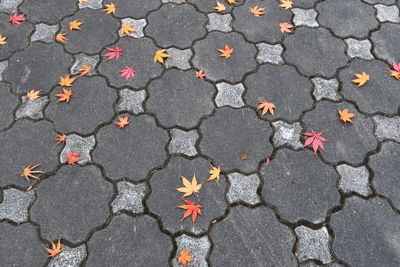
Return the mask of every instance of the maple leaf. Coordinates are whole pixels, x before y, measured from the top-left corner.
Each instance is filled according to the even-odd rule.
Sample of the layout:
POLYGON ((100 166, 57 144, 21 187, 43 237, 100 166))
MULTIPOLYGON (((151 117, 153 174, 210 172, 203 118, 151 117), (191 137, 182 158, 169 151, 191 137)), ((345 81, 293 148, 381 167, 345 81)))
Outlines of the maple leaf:
POLYGON ((79 4, 80 3, 88 3, 89 0, 77 0, 79 4))
POLYGON ((63 251, 61 247, 60 241, 59 239, 57 245, 52 242, 51 243, 51 248, 45 248, 45 250, 49 253, 48 257, 54 257, 59 254, 59 253, 63 251))
POLYGON ((264 101, 257 103, 258 105, 257 111, 262 109, 262 116, 264 116, 268 111, 271 115, 275 115, 274 114, 275 105, 272 103, 267 101, 264 101))
POLYGON ((111 52, 109 52, 103 55, 100 56, 107 57, 107 60, 110 60, 116 58, 114 59, 118 59, 121 55, 122 57, 122 51, 123 49, 118 47, 118 45, 116 45, 115 48, 112 48, 106 47, 106 49, 111 52))
POLYGON ((36 90, 32 89, 32 90, 27 92, 27 98, 32 101, 36 99, 40 98, 40 94, 39 96, 41 90, 36 90))
POLYGON ((184 186, 185 187, 176 188, 177 191, 185 193, 182 197, 183 198, 191 195, 194 193, 198 193, 200 189, 202 186, 202 184, 198 184, 197 181, 195 174, 194 174, 191 182, 190 182, 183 176, 181 176, 182 182, 184 186))
POLYGON ((116 8, 115 4, 111 3, 109 4, 105 4, 105 8, 102 10, 107 13, 105 14, 115 14, 116 8))
POLYGON ((289 33, 293 31, 291 30, 290 29, 294 27, 292 24, 285 22, 283 23, 281 23, 279 24, 280 30, 282 33, 286 33, 284 32, 289 33))
POLYGON ((60 77, 60 81, 59 84, 60 86, 71 87, 76 78, 71 78, 69 73, 69 75, 68 75, 64 77, 60 77))
POLYGON ((368 76, 365 72, 362 72, 362 74, 356 74, 358 73, 353 74, 358 78, 353 80, 352 81, 352 82, 357 84, 357 87, 363 86, 368 80, 370 80, 369 74, 368 76))
POLYGON ((211 165, 212 168, 209 171, 210 176, 209 177, 207 180, 207 181, 216 179, 217 181, 218 182, 219 182, 221 170, 220 167, 216 167, 211 165))
POLYGON ((237 3, 237 0, 226 0, 227 3, 232 5, 237 3))
POLYGON ((18 14, 17 12, 12 15, 10 15, 10 17, 8 21, 9 22, 13 24, 19 25, 20 23, 21 25, 21 22, 26 20, 25 14, 18 14))
POLYGON ((72 90, 67 90, 69 89, 62 88, 63 93, 57 94, 55 96, 60 98, 56 101, 59 102, 64 102, 69 103, 71 96, 73 96, 73 94, 72 90))
POLYGON ((195 202, 183 199, 183 200, 185 203, 185 205, 181 205, 177 207, 186 210, 181 220, 182 221, 186 218, 192 215, 192 222, 193 224, 196 220, 198 214, 202 216, 201 211, 202 206, 200 205, 196 205, 195 202))
POLYGON ((70 31, 75 30, 81 30, 80 26, 85 23, 78 20, 74 20, 73 22, 72 20, 69 24, 69 29, 70 31))
POLYGON ((83 64, 79 70, 78 70, 80 73, 79 77, 80 76, 84 76, 91 73, 92 67, 91 65, 83 64))
POLYGON ((180 255, 178 259, 178 263, 180 263, 185 266, 188 262, 192 262, 194 261, 189 255, 192 253, 189 251, 181 250, 180 255))
POLYGON ((249 9, 249 12, 255 16, 257 17, 261 17, 262 15, 267 14, 264 11, 266 8, 267 7, 261 8, 257 5, 249 9))
POLYGON ((7 44, 7 40, 6 42, 7 37, 6 36, 2 36, 0 33, 0 45, 4 45, 7 44))
POLYGON ((118 121, 114 121, 114 122, 117 126, 118 128, 122 128, 121 129, 126 127, 130 122, 128 118, 128 115, 124 116, 126 117, 118 117, 118 121))
POLYGON ((206 77, 207 74, 203 72, 205 71, 201 69, 201 70, 194 72, 196 73, 196 77, 201 79, 205 79, 203 78, 206 77))
POLYGON ((60 33, 56 35, 56 41, 60 42, 64 42, 70 39, 66 38, 67 34, 65 33, 60 33))
POLYGON ((216 50, 222 54, 218 55, 221 57, 224 57, 226 59, 230 57, 233 52, 233 48, 229 47, 228 45, 224 45, 224 49, 218 49, 216 50))
POLYGON ((52 138, 58 142, 55 144, 65 143, 65 142, 67 138, 67 136, 63 134, 64 135, 58 135, 54 138, 52 138))
POLYGON ((134 78, 135 74, 136 71, 131 67, 129 67, 125 66, 125 69, 124 69, 118 72, 122 74, 118 77, 125 77, 125 81, 127 81, 131 78, 134 78))
POLYGON ((304 144, 302 148, 303 148, 311 144, 312 144, 313 150, 315 155, 318 150, 318 148, 320 148, 325 151, 323 144, 323 142, 330 142, 330 141, 322 137, 322 135, 324 132, 324 131, 317 133, 314 131, 311 132, 313 133, 301 133, 302 135, 309 136, 304 144))
POLYGON ((123 23, 121 26, 120 30, 123 36, 124 35, 131 36, 129 35, 133 32, 138 32, 138 30, 134 28, 133 27, 134 24, 129 24, 123 23))
POLYGON ((396 78, 398 80, 400 80, 400 61, 397 65, 394 60, 392 63, 393 69, 394 70, 390 69, 389 70, 390 74, 391 72, 390 76, 396 78))
POLYGON ((247 160, 248 158, 248 150, 246 150, 242 153, 241 158, 243 160, 247 160))
POLYGON ((289 9, 292 8, 293 4, 294 3, 290 0, 280 0, 281 2, 281 4, 279 6, 285 9, 289 9))
POLYGON ((164 62, 164 58, 168 58, 172 57, 170 55, 166 53, 166 49, 162 49, 157 51, 156 50, 154 57, 154 63, 159 62, 163 64, 164 62))
POLYGON ((34 175, 35 174, 40 174, 44 173, 43 171, 35 170, 38 167, 43 163, 41 163, 33 166, 32 165, 32 164, 24 168, 22 172, 18 173, 20 176, 24 176, 27 181, 30 181, 30 178, 37 179, 35 180, 39 180, 41 179, 34 175))
POLYGON ((338 112, 340 117, 340 120, 346 123, 347 122, 352 122, 352 120, 351 119, 357 115, 353 113, 349 113, 347 108, 346 110, 345 108, 342 112, 339 108, 338 112))
POLYGON ((221 12, 226 10, 226 8, 224 4, 217 1, 216 4, 216 6, 212 8, 218 12, 221 12))
POLYGON ((81 152, 75 152, 69 151, 71 152, 68 152, 66 156, 66 160, 69 165, 78 165, 75 163, 79 161, 83 159, 78 157, 80 153, 81 152))

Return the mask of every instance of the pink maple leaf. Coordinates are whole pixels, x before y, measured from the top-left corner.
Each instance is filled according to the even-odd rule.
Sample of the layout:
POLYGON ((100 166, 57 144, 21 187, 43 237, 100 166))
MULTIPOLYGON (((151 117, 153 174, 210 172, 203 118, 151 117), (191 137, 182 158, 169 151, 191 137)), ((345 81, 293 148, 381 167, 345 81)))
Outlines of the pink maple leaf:
POLYGON ((19 25, 23 21, 27 19, 25 16, 25 14, 18 14, 17 12, 12 15, 10 15, 10 17, 8 21, 9 22, 13 24, 19 25))
POLYGON ((122 57, 122 48, 119 48, 117 44, 115 47, 116 48, 112 48, 106 47, 106 49, 111 52, 109 52, 103 55, 100 56, 108 57, 107 60, 114 59, 112 58, 118 59, 121 55, 122 57))
POLYGON ((392 74, 389 76, 391 76, 399 80, 400 80, 400 61, 397 65, 394 60, 392 63, 393 69, 392 71, 392 69, 388 69, 388 71, 392 74))
POLYGON ((311 144, 312 144, 313 150, 315 155, 319 148, 320 148, 325 151, 323 144, 323 142, 331 142, 328 140, 321 136, 323 135, 322 134, 327 131, 325 131, 319 132, 321 133, 316 133, 313 129, 311 133, 301 133, 302 135, 309 136, 305 142, 303 148, 311 144))
POLYGON ((133 78, 134 78, 135 74, 136 71, 132 68, 127 66, 125 66, 126 68, 118 72, 122 74, 118 77, 125 77, 125 81, 128 81, 128 79, 133 78))

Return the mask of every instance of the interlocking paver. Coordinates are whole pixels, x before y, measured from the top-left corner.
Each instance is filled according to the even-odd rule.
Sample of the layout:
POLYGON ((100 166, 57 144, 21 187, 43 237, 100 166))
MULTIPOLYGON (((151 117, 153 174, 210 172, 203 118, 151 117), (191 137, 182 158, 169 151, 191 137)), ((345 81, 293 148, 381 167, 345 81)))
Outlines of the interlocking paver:
POLYGON ((35 31, 31 37, 31 42, 38 41, 42 41, 48 43, 50 43, 54 41, 54 38, 55 34, 58 30, 58 25, 53 25, 53 26, 42 23, 35 25, 35 31))
POLYGON ((305 26, 313 28, 314 27, 318 27, 319 25, 316 20, 317 14, 316 10, 310 9, 306 9, 294 8, 290 10, 294 13, 294 16, 293 21, 295 26, 305 26))
MULTIPOLYGON (((144 37, 144 33, 143 31, 147 24, 147 21, 144 19, 140 19, 136 20, 131 18, 125 18, 121 20, 121 24, 131 24, 135 31, 132 32, 128 35, 135 38, 139 38, 144 37)), ((120 30, 119 32, 119 36, 121 37, 125 36, 120 30)))
POLYGON ((335 79, 329 79, 329 80, 317 77, 310 80, 314 83, 315 88, 313 94, 317 101, 321 101, 320 100, 325 98, 331 100, 336 101, 341 99, 341 97, 338 92, 339 84, 339 82, 335 79))
POLYGON ((227 175, 230 184, 228 193, 226 194, 229 203, 238 203, 242 202, 247 204, 254 205, 261 202, 259 197, 257 193, 258 188, 260 185, 260 180, 258 174, 252 174, 247 176, 236 172, 237 173, 231 173, 227 175))
POLYGON ((123 90, 119 90, 119 94, 120 98, 118 104, 117 102, 116 110, 119 111, 128 111, 137 114, 144 112, 143 106, 143 102, 146 98, 146 94, 145 90, 138 91, 134 91, 129 89, 121 89, 123 90))
POLYGON ((78 74, 80 73, 79 69, 83 67, 83 65, 88 65, 92 68, 91 69, 90 73, 87 74, 87 76, 91 76, 95 74, 96 72, 95 68, 99 61, 99 57, 98 55, 94 56, 88 56, 82 53, 74 56, 75 60, 75 61, 70 70, 71 70, 71 74, 78 74))
POLYGON ((281 44, 272 45, 265 43, 261 43, 256 45, 258 50, 257 61, 260 63, 269 63, 278 65, 284 63, 282 56, 283 48, 281 44))
POLYGON ((80 9, 85 8, 98 9, 102 8, 103 4, 102 6, 103 0, 89 0, 86 2, 78 3, 78 5, 80 9))
POLYGON ((198 153, 196 149, 195 145, 199 137, 198 133, 196 130, 192 130, 187 132, 179 129, 172 129, 170 133, 171 135, 171 140, 169 146, 169 153, 172 154, 183 154, 189 156, 194 156, 198 153))
POLYGON ((11 13, 16 12, 18 7, 23 1, 24 0, 3 0, 1 1, 0 2, 0 11, 2 12, 11 13))
POLYGON ((400 143, 400 117, 398 116, 390 118, 379 115, 377 115, 373 117, 373 118, 376 124, 375 135, 379 141, 383 141, 386 139, 393 140, 400 143))
POLYGON ((58 255, 56 257, 52 258, 48 265, 50 267, 79 267, 87 255, 85 244, 75 248, 70 248, 64 245, 65 246, 62 246, 63 251, 58 255))
POLYGON ((22 102, 21 106, 17 110, 15 115, 17 119, 22 118, 30 118, 35 120, 42 119, 43 117, 43 111, 45 107, 49 101, 48 97, 44 96, 34 100, 30 100, 25 96, 22 97, 22 102))
POLYGON ((314 7, 315 3, 319 1, 317 0, 296 0, 298 1, 293 1, 294 3, 294 7, 309 8, 310 8, 314 7))
POLYGON ((3 79, 3 73, 8 66, 8 61, 1 61, 0 64, 0 81, 4 80, 3 79))
POLYGON ((171 57, 166 59, 165 66, 168 68, 175 67, 182 70, 186 70, 191 68, 189 61, 193 55, 192 51, 189 49, 181 50, 174 48, 168 48, 167 52, 171 57))
POLYGON ((50 1, 24 1, 19 8, 22 13, 28 14, 27 19, 34 23, 39 23, 54 24, 59 22, 60 18, 74 14, 77 9, 77 7, 74 1, 56 0, 50 1))
POLYGON ((232 31, 231 22, 233 17, 229 14, 223 14, 211 13, 209 14, 208 15, 208 21, 209 21, 206 27, 208 31, 215 31, 228 32, 232 31))
POLYGON ((82 159, 76 163, 81 164, 89 163, 91 160, 90 152, 92 151, 95 145, 95 140, 94 136, 82 137, 78 135, 74 134, 70 135, 68 135, 66 139, 64 148, 61 153, 60 156, 60 162, 63 163, 67 163, 66 156, 69 152, 80 152, 79 157, 82 159))
POLYGON ((147 186, 143 183, 139 184, 134 184, 124 181, 120 181, 117 185, 118 194, 114 201, 110 204, 114 213, 126 210, 135 214, 143 213, 144 207, 142 202, 147 190, 147 186))
POLYGON ((298 122, 291 124, 286 123, 283 121, 276 121, 271 123, 275 131, 273 139, 273 143, 275 147, 286 145, 291 147, 294 149, 300 149, 303 145, 300 141, 300 134, 302 130, 302 125, 298 122))
POLYGON ((390 63, 394 60, 400 58, 400 52, 398 48, 398 43, 400 43, 400 35, 396 34, 400 29, 400 25, 392 23, 383 23, 379 30, 372 33, 370 38, 374 45, 374 51, 377 56, 378 57, 385 60, 390 63))
POLYGON ((370 60, 374 58, 372 54, 371 53, 372 44, 371 43, 368 39, 364 40, 358 40, 351 38, 347 38, 349 39, 345 39, 345 40, 347 47, 347 55, 351 58, 362 58, 360 59, 370 60))
POLYGON ((217 107, 228 106, 234 107, 237 108, 243 107, 245 105, 242 98, 243 93, 245 90, 244 86, 241 83, 233 85, 230 84, 225 82, 220 83, 216 84, 216 87, 218 92, 215 98, 215 102, 217 106, 217 107))
POLYGON ((10 89, 8 85, 4 83, 0 83, 0 113, 2 114, 0 117, 0 129, 4 129, 5 128, 11 124, 13 120, 13 113, 18 103, 18 98, 12 95, 10 91, 10 89))
POLYGON ((34 191, 23 192, 16 189, 11 188, 4 190, 3 195, 3 199, 0 203, 0 220, 5 219, 18 223, 26 222, 28 219, 28 209, 34 200, 34 191))
POLYGON ((208 254, 210 250, 211 245, 208 237, 204 236, 200 238, 196 238, 188 236, 184 234, 175 239, 177 243, 178 248, 176 257, 173 259, 172 263, 174 267, 183 266, 179 264, 177 258, 179 258, 180 250, 191 251, 190 255, 194 260, 190 265, 194 267, 204 267, 209 265, 206 260, 208 254))
POLYGON ((354 167, 344 164, 342 164, 335 167, 340 176, 340 180, 338 186, 344 193, 350 193, 354 192, 364 196, 372 195, 372 191, 369 185, 369 173, 368 169, 364 166, 358 167, 354 167))
POLYGON ((123 0, 104 0, 103 3, 104 5, 112 3, 116 5, 116 11, 114 15, 115 16, 119 18, 131 17, 137 19, 147 16, 150 11, 158 9, 161 4, 160 0, 148 0, 144 1, 136 0, 129 1, 123 0))
POLYGON ((383 4, 379 4, 374 6, 376 8, 377 12, 377 19, 381 22, 392 22, 396 23, 400 22, 399 12, 399 8, 398 7, 394 5, 390 6, 382 5, 383 4))
MULTIPOLYGON (((215 6, 217 6, 216 2, 218 1, 214 0, 185 0, 188 2, 194 5, 202 12, 207 13, 216 12, 214 9, 215 6)), ((226 11, 220 12, 219 13, 225 14, 233 9, 234 9, 234 5, 230 5, 226 3, 227 2, 221 0, 220 2, 225 5, 226 11)), ((236 3, 240 5, 241 4, 245 1, 243 0, 237 0, 236 3)))
POLYGON ((324 265, 332 261, 332 257, 329 246, 330 239, 326 226, 316 230, 303 226, 298 226, 300 227, 295 228, 295 232, 298 239, 296 250, 296 255, 300 262, 303 262, 310 259, 315 259, 321 261, 324 265))

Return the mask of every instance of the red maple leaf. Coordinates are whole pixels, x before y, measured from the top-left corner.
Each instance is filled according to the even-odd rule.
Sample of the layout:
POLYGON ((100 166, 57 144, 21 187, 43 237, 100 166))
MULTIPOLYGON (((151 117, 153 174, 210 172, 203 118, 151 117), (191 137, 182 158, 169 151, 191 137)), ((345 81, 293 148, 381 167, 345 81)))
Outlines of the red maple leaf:
POLYGON ((66 156, 67 163, 70 165, 78 165, 75 163, 79 161, 83 159, 78 157, 80 153, 81 152, 74 152, 70 151, 72 152, 68 152, 66 156))
POLYGON ((135 74, 136 71, 133 68, 125 66, 126 68, 118 72, 122 74, 118 77, 125 77, 125 81, 127 81, 131 78, 134 78, 135 74))
POLYGON ((325 151, 323 144, 323 142, 331 142, 328 140, 321 136, 323 135, 322 134, 327 131, 325 131, 319 132, 321 133, 316 133, 316 132, 312 130, 312 133, 301 133, 302 135, 309 136, 309 137, 305 142, 303 148, 311 144, 312 143, 314 153, 315 155, 318 150, 318 148, 320 148, 325 151))
POLYGON ((121 55, 122 57, 122 51, 123 49, 118 47, 118 45, 116 45, 115 48, 112 48, 106 47, 106 49, 111 52, 109 52, 103 55, 100 56, 108 57, 107 60, 114 59, 112 58, 118 59, 121 55))
POLYGON ((201 205, 197 205, 193 202, 188 200, 183 199, 183 201, 187 204, 185 205, 181 205, 177 207, 186 210, 181 220, 182 221, 186 218, 192 215, 192 222, 194 223, 197 217, 197 214, 202 215, 201 212, 201 205))
POLYGON ((25 16, 25 14, 18 14, 17 12, 12 15, 10 15, 10 17, 8 21, 9 22, 13 24, 19 25, 23 21, 27 19, 25 16))

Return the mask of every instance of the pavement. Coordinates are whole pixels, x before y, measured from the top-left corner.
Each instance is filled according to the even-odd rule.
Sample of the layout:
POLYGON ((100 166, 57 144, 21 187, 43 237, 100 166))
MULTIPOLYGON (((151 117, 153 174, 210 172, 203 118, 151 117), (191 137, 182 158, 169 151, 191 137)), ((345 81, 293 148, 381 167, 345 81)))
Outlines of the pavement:
POLYGON ((293 8, 285 9, 275 0, 238 0, 233 6, 222 0, 227 10, 217 13, 214 0, 90 0, 79 3, 74 0, 0 0, 0 34, 7 37, 7 44, 0 46, 0 266, 184 266, 178 261, 182 251, 189 251, 192 259, 186 266, 210 266, 387 267, 400 266, 400 81, 390 76, 391 61, 400 62, 400 0, 293 0, 293 8), (183 186, 181 176, 191 180, 194 174, 201 185, 200 191, 185 198, 201 206, 201 213, 193 223, 191 216, 183 220, 182 194, 175 189, 183 186), (69 74, 76 79, 70 88, 74 93, 69 103, 61 102, 56 95, 61 93, 60 78, 69 74), (320 132, 327 141, 315 155, 311 147, 303 146, 310 131, 320 132), (263 115, 257 109, 259 102, 265 100, 275 104, 275 113, 263 115), (60 239, 63 251, 54 257, 48 257, 45 249, 60 239), (35 173, 40 179, 26 179, 19 174, 25 167, 38 165, 35 173), (24 13, 27 19, 19 25, 9 24, 8 19, 15 12, 24 13), (163 48, 170 56, 163 64, 153 61, 154 53, 163 48), (371 77, 366 84, 359 87, 351 81, 363 71, 371 77), (116 46, 123 49, 120 58, 107 60, 103 55, 116 46), (347 123, 340 121, 338 111, 346 109, 357 116, 347 123), (220 58, 218 50, 226 45, 234 49, 230 58, 220 58), (256 17, 248 11, 256 5, 266 7, 264 16, 256 17), (136 75, 128 80, 120 76, 124 67, 133 67, 136 75), (136 31, 124 36, 119 30, 122 24, 132 24, 136 31), (212 166, 222 169, 220 179, 208 180, 212 166), (120 130, 114 122, 127 115, 131 123, 120 130), (278 25, 284 21, 294 26, 289 33, 282 33, 278 25), (67 164, 71 152, 79 152, 78 165, 67 164), (81 30, 69 31, 69 23, 75 20, 82 21, 81 30), (31 89, 40 90, 40 98, 31 100, 26 96, 31 89), (114 14, 104 14, 104 6, 112 3, 117 7, 114 14), (78 76, 83 64, 93 67, 90 74, 78 76), (67 33, 66 41, 55 41, 58 33, 67 33), (56 135, 66 135, 66 142, 57 144, 56 135), (195 76, 198 69, 207 74, 203 80, 195 76))

